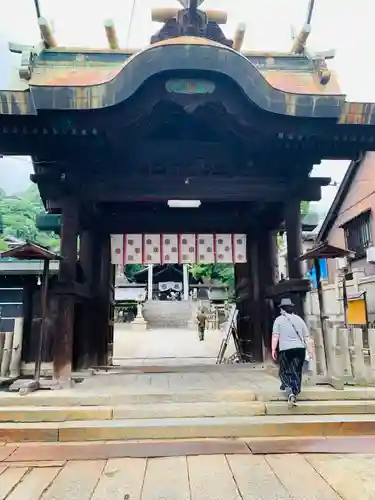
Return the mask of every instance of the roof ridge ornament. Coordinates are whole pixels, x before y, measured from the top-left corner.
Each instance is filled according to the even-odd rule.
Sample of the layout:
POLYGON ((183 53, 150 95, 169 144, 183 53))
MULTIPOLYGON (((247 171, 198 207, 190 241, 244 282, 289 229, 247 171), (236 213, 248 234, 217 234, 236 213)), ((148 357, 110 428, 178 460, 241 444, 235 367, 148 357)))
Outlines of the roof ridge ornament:
POLYGON ((42 41, 37 46, 20 44, 11 42, 8 42, 8 47, 10 52, 13 53, 21 54, 21 61, 19 69, 19 76, 21 80, 25 80, 27 81, 31 79, 35 59, 40 52, 45 48, 49 48, 57 46, 53 33, 54 32, 53 25, 48 22, 41 14, 39 0, 34 0, 35 7, 39 29, 42 41))
MULTIPOLYGON (((151 44, 170 39, 177 38, 183 36, 191 36, 205 38, 222 44, 231 47, 233 46, 233 41, 226 38, 219 25, 226 24, 228 13, 214 10, 200 10, 199 8, 202 4, 204 0, 177 0, 183 8, 152 8, 151 13, 152 21, 165 24, 158 32, 151 37, 151 44)), ((239 32, 239 37, 240 46, 242 43, 241 38, 242 34, 239 32)))
POLYGON ((307 42, 312 30, 312 20, 315 4, 315 0, 309 0, 305 24, 298 34, 292 25, 292 34, 293 44, 291 50, 292 54, 307 56, 314 64, 315 70, 322 85, 326 85, 330 80, 331 76, 331 72, 328 67, 326 61, 328 59, 333 59, 336 53, 335 49, 327 50, 328 51, 315 52, 307 48, 307 42))
POLYGON ((204 0, 178 0, 181 5, 186 9, 190 9, 191 6, 194 2, 197 9, 201 4, 202 4, 204 0))
POLYGON ((299 33, 297 34, 295 29, 292 25, 292 35, 293 43, 291 51, 293 54, 300 55, 304 55, 305 53, 307 41, 312 29, 311 20, 312 22, 312 17, 315 5, 315 0, 309 0, 309 2, 305 24, 299 33))

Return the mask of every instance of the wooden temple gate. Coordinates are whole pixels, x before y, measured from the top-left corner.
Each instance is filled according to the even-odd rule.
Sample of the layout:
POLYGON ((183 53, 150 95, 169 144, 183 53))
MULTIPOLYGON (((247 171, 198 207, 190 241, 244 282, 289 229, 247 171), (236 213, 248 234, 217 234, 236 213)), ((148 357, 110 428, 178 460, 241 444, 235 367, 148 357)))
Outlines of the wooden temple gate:
POLYGON ((310 284, 303 278, 298 257, 301 253, 301 229, 300 202, 320 200, 321 187, 330 183, 329 178, 309 177, 313 167, 325 158, 356 158, 362 151, 374 150, 375 107, 369 104, 348 102, 325 62, 333 53, 309 54, 305 44, 310 31, 311 11, 304 28, 294 41, 289 53, 242 51, 244 31, 240 26, 233 40, 226 39, 220 26, 226 22, 226 14, 197 9, 197 2, 186 1, 182 9, 166 9, 152 13, 154 20, 163 24, 146 49, 133 51, 119 48, 113 24, 106 24, 109 48, 101 50, 59 48, 45 19, 38 13, 42 44, 36 47, 10 44, 10 50, 22 54, 19 72, 20 86, 0 91, 0 154, 32 155, 34 166, 32 179, 38 186, 48 212, 42 225, 51 229, 57 216, 61 239, 61 262, 58 280, 51 291, 50 321, 52 325, 54 375, 61 383, 70 381, 72 369, 106 363, 112 328, 113 267, 110 257, 110 234, 236 233, 246 235, 246 262, 235 264, 240 334, 255 362, 264 359, 268 353, 273 302, 286 295, 292 296, 302 313, 303 298, 310 284), (276 233, 287 230, 289 279, 277 284, 276 261, 276 233), (170 208, 169 200, 199 201, 199 208, 170 208))

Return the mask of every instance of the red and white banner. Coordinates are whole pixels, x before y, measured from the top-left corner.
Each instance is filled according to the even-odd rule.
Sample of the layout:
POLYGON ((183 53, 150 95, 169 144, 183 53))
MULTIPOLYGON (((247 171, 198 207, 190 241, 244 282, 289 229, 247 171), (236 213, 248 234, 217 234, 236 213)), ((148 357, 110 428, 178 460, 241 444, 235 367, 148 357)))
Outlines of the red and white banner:
POLYGON ((119 235, 111 235, 111 260, 113 264, 173 264, 196 263, 206 264, 211 263, 226 263, 230 264, 246 262, 246 234, 127 234, 119 235))
POLYGON ((244 234, 236 234, 232 235, 233 246, 233 250, 234 262, 237 263, 245 263, 246 261, 246 235, 244 234))
POLYGON ((143 234, 127 234, 123 235, 124 249, 123 253, 124 257, 123 263, 134 264, 143 264, 144 259, 143 256, 143 234))
POLYGON ((162 246, 162 264, 174 263, 178 262, 178 234, 161 234, 162 242, 161 240, 162 246))
POLYGON ((111 235, 111 260, 112 264, 117 265, 121 265, 125 262, 124 249, 124 235, 114 234, 115 235, 111 235))
POLYGON ((216 234, 216 262, 221 263, 233 263, 234 261, 233 257, 232 240, 232 234, 216 234))
POLYGON ((196 262, 196 234, 180 234, 179 237, 179 263, 185 264, 192 263, 196 262))
POLYGON ((144 247, 143 251, 144 255, 144 264, 161 264, 161 234, 146 234, 143 239, 143 243, 144 247))
POLYGON ((197 263, 208 264, 215 263, 214 244, 214 234, 197 234, 197 263))

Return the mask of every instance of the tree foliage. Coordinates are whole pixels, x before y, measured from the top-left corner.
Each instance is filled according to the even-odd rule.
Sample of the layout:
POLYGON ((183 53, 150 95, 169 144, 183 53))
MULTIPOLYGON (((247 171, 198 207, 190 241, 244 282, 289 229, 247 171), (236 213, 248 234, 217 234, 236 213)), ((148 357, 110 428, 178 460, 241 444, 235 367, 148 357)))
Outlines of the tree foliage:
POLYGON ((144 265, 138 264, 126 264, 125 267, 124 271, 126 276, 131 280, 137 272, 138 272, 144 269, 145 267, 144 265))
POLYGON ((309 201, 302 201, 300 207, 300 209, 302 217, 304 217, 308 214, 309 208, 309 201))
POLYGON ((0 242, 0 250, 5 251, 7 246, 4 240, 4 236, 10 235, 18 238, 22 240, 31 240, 55 250, 59 248, 59 237, 53 233, 43 232, 39 231, 36 227, 36 216, 45 211, 36 185, 31 185, 25 192, 12 196, 7 196, 4 191, 0 189, 0 214, 2 221, 2 227, 3 233, 0 242))
POLYGON ((210 281, 217 280, 224 284, 234 287, 235 282, 234 273, 234 266, 230 264, 194 264, 189 267, 194 277, 199 278, 205 278, 210 281))

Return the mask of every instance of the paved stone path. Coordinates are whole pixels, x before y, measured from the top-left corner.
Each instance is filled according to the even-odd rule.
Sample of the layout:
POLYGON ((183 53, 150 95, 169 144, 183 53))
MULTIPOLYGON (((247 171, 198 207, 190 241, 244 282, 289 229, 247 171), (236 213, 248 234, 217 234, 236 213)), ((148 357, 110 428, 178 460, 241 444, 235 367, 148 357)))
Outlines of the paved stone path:
MULTIPOLYGON (((205 335, 205 340, 201 343, 198 338, 197 331, 193 329, 158 329, 148 330, 143 332, 131 331, 126 324, 116 324, 114 332, 114 350, 113 359, 114 363, 123 366, 146 365, 166 365, 176 364, 180 365, 200 363, 209 364, 215 363, 221 344, 223 337, 223 332, 208 330, 205 335)), ((235 351, 232 341, 227 350, 227 355, 232 355, 235 351)))
POLYGON ((76 387, 75 392, 79 390, 103 390, 108 391, 108 386, 113 392, 117 389, 126 390, 133 392, 191 391, 196 390, 202 391, 221 390, 249 389, 257 387, 271 387, 278 390, 279 384, 277 379, 263 370, 257 370, 245 365, 222 365, 219 367, 210 369, 202 366, 202 370, 180 371, 168 373, 138 373, 118 374, 109 372, 107 375, 103 374, 97 375, 86 379, 76 387))
POLYGON ((0 500, 182 500, 373 500, 375 496, 375 455, 294 455, 233 455, 183 456, 156 458, 122 458, 106 460, 85 460, 6 464, 0 464, 0 500))

